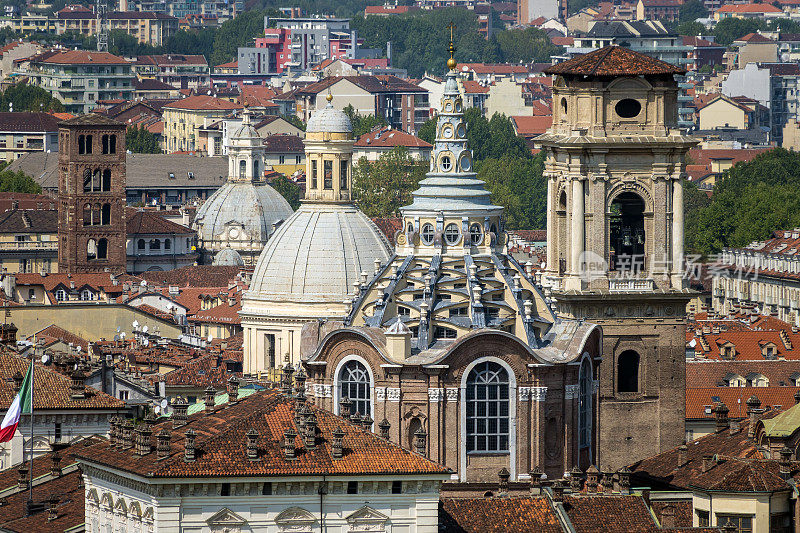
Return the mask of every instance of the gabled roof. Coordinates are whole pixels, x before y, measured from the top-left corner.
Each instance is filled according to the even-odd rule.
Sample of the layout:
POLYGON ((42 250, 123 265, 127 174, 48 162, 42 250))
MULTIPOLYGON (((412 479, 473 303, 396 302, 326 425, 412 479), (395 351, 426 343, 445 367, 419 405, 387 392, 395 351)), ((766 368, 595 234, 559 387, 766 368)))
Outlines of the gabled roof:
POLYGON ((545 70, 545 74, 552 74, 601 77, 636 76, 641 75, 665 75, 684 74, 686 70, 624 47, 616 46, 607 46, 600 49, 554 65, 545 70))
POLYGON ((143 234, 192 234, 195 232, 187 227, 168 220, 156 212, 126 208, 126 231, 129 236, 143 234))
POLYGON ((68 50, 66 51, 60 51, 50 54, 40 60, 41 63, 70 65, 74 64, 87 65, 130 65, 124 58, 106 52, 102 52, 78 50, 68 50))
POLYGON ((764 430, 766 435, 772 437, 788 437, 800 429, 800 406, 794 405, 773 418, 763 421, 764 430))
POLYGON ((54 234, 58 232, 58 215, 57 210, 41 209, 14 209, 0 214, 0 234, 9 233, 31 233, 54 234))
POLYGON ((772 40, 759 33, 750 33, 736 40, 736 42, 743 42, 751 44, 754 43, 776 43, 772 40))
POLYGON ((235 403, 190 415, 185 425, 174 429, 171 419, 153 425, 153 436, 165 431, 170 434, 170 449, 168 458, 158 459, 154 450, 143 456, 136 455, 133 449, 122 449, 103 443, 84 448, 77 456, 83 461, 137 474, 149 478, 175 478, 256 476, 351 475, 434 475, 441 479, 451 474, 450 470, 422 456, 406 450, 310 403, 306 403, 307 409, 315 415, 318 429, 314 447, 306 447, 299 436, 293 440, 297 458, 286 460, 281 447, 284 441, 284 431, 291 428, 295 433, 299 433, 295 420, 296 400, 272 389, 255 393, 235 403), (188 462, 184 460, 185 433, 190 429, 195 432, 196 460, 188 462), (334 459, 331 452, 332 434, 338 427, 343 431, 343 458, 334 459), (257 445, 258 461, 249 460, 246 448, 246 434, 252 430, 258 431, 257 445))
POLYGON ((770 4, 764 3, 754 4, 726 4, 716 11, 718 13, 782 13, 781 9, 770 4))
POLYGON ((300 154, 304 153, 304 146, 303 141, 298 135, 280 134, 274 134, 266 137, 263 142, 266 153, 296 153, 300 154))
POLYGON ((544 115, 542 116, 512 116, 511 119, 513 125, 518 136, 527 137, 538 135, 546 132, 552 124, 553 119, 552 115, 544 115))
POLYGON ((548 498, 543 495, 519 498, 499 498, 488 500, 484 498, 441 498, 439 508, 440 531, 446 533, 510 533, 510 531, 524 531, 542 533, 559 533, 563 531, 557 515, 548 498))
POLYGON ((368 147, 391 148, 400 146, 414 148, 432 148, 432 145, 421 139, 415 136, 402 131, 378 127, 358 138, 354 146, 357 147, 368 147))
POLYGON ((242 109, 242 105, 208 95, 196 95, 169 103, 163 107, 166 109, 196 110, 203 111, 226 111, 242 109))
POLYGON ((58 128, 58 118, 49 113, 41 112, 0 112, 0 131, 5 132, 9 131, 14 132, 57 132, 58 128))
POLYGON ((418 86, 412 84, 392 75, 358 75, 356 76, 335 76, 326 78, 296 91, 295 94, 300 95, 316 95, 326 90, 335 84, 343 80, 349 81, 363 90, 374 94, 397 92, 426 92, 426 90, 418 86))
POLYGON ((241 272, 241 268, 234 266, 224 266, 198 265, 184 267, 167 271, 155 271, 142 273, 141 277, 150 283, 186 287, 227 287, 232 280, 241 272))

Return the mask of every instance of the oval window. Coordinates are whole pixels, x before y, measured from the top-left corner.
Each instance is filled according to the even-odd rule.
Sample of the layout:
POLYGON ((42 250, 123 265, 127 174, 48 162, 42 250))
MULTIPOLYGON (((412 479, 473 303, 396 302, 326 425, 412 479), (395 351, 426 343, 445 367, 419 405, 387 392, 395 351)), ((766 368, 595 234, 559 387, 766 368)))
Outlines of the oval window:
POLYGON ((458 127, 457 131, 458 137, 461 138, 465 138, 466 134, 466 130, 464 125, 462 124, 458 127))
POLYGON ((451 102, 447 102, 445 105, 445 109, 447 112, 451 112, 452 110, 452 104, 451 102))
POLYGON ((461 170, 465 172, 467 172, 471 170, 471 162, 470 158, 468 154, 465 154, 461 157, 460 162, 461 170))
POLYGON ((462 104, 459 100, 458 102, 457 100, 455 108, 458 113, 462 112, 462 104))
POLYGON ((448 156, 443 156, 440 160, 440 166, 441 170, 445 172, 449 172, 451 170, 452 166, 452 162, 450 157, 448 156))
POLYGON ((453 130, 451 125, 445 125, 442 130, 442 137, 448 139, 452 138, 453 134, 453 130))
POLYGON ((424 245, 429 245, 433 244, 435 232, 432 224, 427 223, 422 226, 421 232, 421 240, 424 245))
POLYGON ((619 101, 615 106, 615 110, 617 115, 622 118, 633 118, 639 115, 641 111, 641 104, 637 100, 628 98, 619 101))

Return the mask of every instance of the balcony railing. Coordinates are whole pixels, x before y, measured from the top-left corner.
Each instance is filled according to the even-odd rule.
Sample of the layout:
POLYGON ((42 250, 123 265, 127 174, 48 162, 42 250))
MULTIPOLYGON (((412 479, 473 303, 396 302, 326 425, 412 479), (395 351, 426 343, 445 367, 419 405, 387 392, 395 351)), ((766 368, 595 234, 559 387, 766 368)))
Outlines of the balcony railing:
POLYGON ((57 251, 58 247, 58 241, 11 241, 9 242, 0 242, 0 251, 29 251, 33 250, 40 251, 57 251))
POLYGON ((650 292, 655 288, 653 279, 609 279, 609 292, 650 292))

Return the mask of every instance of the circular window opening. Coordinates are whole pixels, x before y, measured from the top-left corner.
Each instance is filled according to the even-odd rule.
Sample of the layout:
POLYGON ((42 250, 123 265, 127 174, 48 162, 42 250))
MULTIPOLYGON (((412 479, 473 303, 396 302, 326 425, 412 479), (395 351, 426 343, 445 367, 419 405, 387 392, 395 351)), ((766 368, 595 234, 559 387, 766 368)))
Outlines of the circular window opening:
POLYGON ((432 224, 427 223, 422 226, 421 232, 421 240, 424 245, 432 245, 434 238, 434 229, 432 224))
POLYGON ((445 172, 449 172, 452 168, 452 162, 450 157, 448 156, 443 156, 440 160, 440 166, 441 170, 445 172))
POLYGON ((455 108, 458 113, 462 112, 462 106, 461 102, 457 102, 455 108))
POLYGON ((460 239, 460 233, 457 225, 453 223, 446 225, 444 235, 445 233, 445 240, 448 245, 455 245, 460 239))
POLYGON ((471 167, 471 161, 468 155, 466 154, 461 157, 461 169, 466 172, 470 171, 471 167))
POLYGON ((443 128, 443 134, 442 132, 443 137, 448 139, 452 137, 453 135, 453 131, 451 126, 448 125, 443 128))
POLYGON ((639 115, 641 111, 641 105, 639 101, 628 98, 619 101, 615 106, 615 110, 617 115, 622 118, 633 118, 639 115))
POLYGON ((448 112, 452 111, 452 103, 448 102, 445 106, 445 110, 448 112))
POLYGON ((473 245, 477 245, 481 243, 483 235, 481 226, 477 223, 473 223, 470 227, 470 238, 473 245))
POLYGON ((465 127, 463 124, 458 127, 457 132, 459 138, 465 138, 466 133, 465 131, 465 127))

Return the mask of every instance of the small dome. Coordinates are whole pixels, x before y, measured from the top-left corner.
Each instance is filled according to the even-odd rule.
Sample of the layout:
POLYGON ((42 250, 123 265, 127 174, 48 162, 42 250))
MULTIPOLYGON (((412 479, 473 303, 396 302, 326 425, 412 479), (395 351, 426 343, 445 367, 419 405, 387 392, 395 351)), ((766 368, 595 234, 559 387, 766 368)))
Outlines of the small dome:
POLYGON ((213 266, 244 266, 244 262, 240 254, 228 246, 217 253, 213 261, 213 266))
POLYGON ((302 205, 291 218, 284 223, 266 245, 257 263, 248 294, 250 298, 308 303, 317 302, 328 302, 339 304, 349 295, 353 295, 353 283, 360 279, 361 272, 366 272, 371 277, 375 267, 375 258, 385 264, 391 256, 389 243, 381 231, 367 216, 351 205, 332 204, 324 206, 302 205))
POLYGON ((352 133, 352 125, 347 115, 343 112, 335 108, 329 103, 322 109, 313 113, 307 122, 306 132, 348 133, 352 133))
POLYGON ((251 182, 233 182, 229 181, 208 198, 198 210, 193 225, 202 241, 243 241, 249 244, 266 242, 273 231, 273 227, 291 216, 292 210, 287 201, 273 188, 267 184, 255 184, 251 182))

